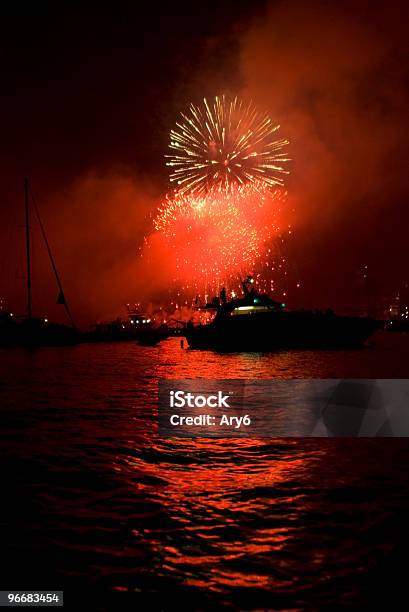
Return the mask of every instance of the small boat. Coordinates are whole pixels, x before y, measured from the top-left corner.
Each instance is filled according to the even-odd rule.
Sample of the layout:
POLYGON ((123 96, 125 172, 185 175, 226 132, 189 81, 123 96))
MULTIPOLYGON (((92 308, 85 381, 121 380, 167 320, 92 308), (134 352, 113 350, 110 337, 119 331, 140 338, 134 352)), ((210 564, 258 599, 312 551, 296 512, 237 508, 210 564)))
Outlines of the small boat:
POLYGON ((111 321, 96 324, 91 330, 82 334, 82 342, 116 342, 137 340, 141 337, 150 332, 153 326, 153 322, 151 318, 142 311, 139 304, 132 305, 126 304, 128 314, 127 318, 123 318, 119 317, 111 321))
POLYGON ((171 336, 184 336, 184 330, 186 326, 186 322, 171 317, 167 322, 159 325, 155 325, 145 328, 141 328, 137 340, 138 344, 146 346, 155 346, 160 342, 171 336))
POLYGON ((223 352, 239 352, 243 351, 260 352, 293 349, 343 349, 360 348, 375 331, 381 328, 383 323, 369 317, 347 316, 339 316, 332 311, 304 310, 287 310, 284 304, 275 301, 265 294, 258 293, 254 288, 249 288, 249 281, 243 282, 244 297, 227 301, 224 294, 215 316, 209 324, 196 326, 191 323, 186 326, 185 335, 191 349, 208 349, 223 352))
POLYGON ((24 317, 20 320, 9 313, 6 313, 0 317, 0 347, 27 346, 27 347, 46 346, 63 346, 76 344, 79 340, 80 336, 78 331, 74 328, 70 326, 48 321, 48 319, 30 318, 24 317))

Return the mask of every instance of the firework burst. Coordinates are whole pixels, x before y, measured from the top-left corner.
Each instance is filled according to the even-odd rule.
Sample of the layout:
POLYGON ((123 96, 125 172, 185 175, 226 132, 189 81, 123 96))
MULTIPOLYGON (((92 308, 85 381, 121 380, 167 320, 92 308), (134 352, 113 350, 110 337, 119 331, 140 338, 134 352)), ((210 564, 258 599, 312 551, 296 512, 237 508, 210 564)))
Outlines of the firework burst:
POLYGON ((283 150, 289 141, 276 138, 280 126, 274 124, 268 115, 259 112, 251 102, 247 104, 235 97, 231 99, 222 94, 209 103, 205 98, 202 105, 190 105, 189 114, 181 113, 182 120, 177 123, 177 129, 171 131, 170 148, 171 154, 166 156, 168 165, 171 169, 170 180, 179 193, 204 194, 217 184, 226 190, 237 184, 242 185, 249 183, 274 187, 283 185, 283 176, 288 173, 284 166, 289 159, 283 150))
POLYGON ((240 279, 252 274, 257 288, 263 291, 281 292, 283 298, 287 295, 280 285, 287 284, 287 263, 280 250, 285 234, 291 234, 291 226, 284 224, 282 211, 287 196, 283 186, 286 173, 285 162, 289 161, 284 149, 288 142, 277 138, 278 126, 266 115, 257 111, 253 104, 245 104, 237 98, 230 99, 221 95, 210 103, 205 99, 202 106, 191 105, 189 113, 182 115, 182 120, 171 133, 170 147, 172 154, 166 156, 171 170, 170 178, 175 188, 161 203, 154 218, 155 231, 145 242, 145 254, 152 261, 158 256, 157 265, 169 280, 171 304, 189 304, 191 299, 207 302, 207 297, 217 294, 224 285, 232 297, 239 294, 241 287, 240 279))
POLYGON ((173 197, 167 197, 158 210, 154 222, 155 229, 164 237, 174 254, 175 260, 175 280, 186 289, 189 285, 196 293, 204 293, 207 287, 216 288, 220 283, 231 287, 236 285, 240 275, 245 275, 256 269, 258 261, 266 251, 266 245, 283 232, 279 220, 282 206, 285 200, 286 192, 279 188, 272 190, 263 183, 240 185, 232 185, 228 191, 217 185, 202 195, 184 194, 178 193, 173 197))

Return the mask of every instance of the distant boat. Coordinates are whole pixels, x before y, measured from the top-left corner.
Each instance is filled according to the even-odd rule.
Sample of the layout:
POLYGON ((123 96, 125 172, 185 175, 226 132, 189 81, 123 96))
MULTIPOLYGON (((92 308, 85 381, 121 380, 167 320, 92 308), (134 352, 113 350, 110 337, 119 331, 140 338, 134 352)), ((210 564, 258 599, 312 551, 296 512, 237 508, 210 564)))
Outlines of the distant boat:
POLYGON ((30 191, 29 182, 25 177, 24 185, 25 231, 26 271, 27 313, 19 318, 6 311, 0 312, 0 346, 49 346, 75 344, 79 338, 69 306, 64 293, 62 284, 39 212, 37 205, 30 191), (31 262, 30 217, 30 194, 33 211, 39 225, 42 236, 56 280, 58 291, 57 303, 64 306, 70 324, 67 325, 51 322, 46 318, 34 318, 32 311, 32 285, 31 262))
POLYGON ((151 328, 143 329, 136 340, 138 344, 146 346, 156 346, 160 342, 171 336, 184 336, 184 330, 186 326, 186 322, 172 317, 167 322, 159 325, 152 326, 151 328))
POLYGON ((127 304, 128 315, 126 319, 119 317, 111 321, 98 323, 89 331, 82 334, 81 339, 82 342, 119 342, 124 341, 137 340, 153 328, 153 322, 151 318, 142 311, 139 304, 127 304))
POLYGON ((383 323, 368 317, 340 316, 331 311, 303 310, 288 311, 283 304, 279 303, 249 287, 249 281, 243 282, 244 297, 228 301, 223 298, 211 323, 204 325, 188 325, 185 334, 190 348, 232 352, 249 351, 255 352, 294 349, 342 349, 359 348, 383 323))

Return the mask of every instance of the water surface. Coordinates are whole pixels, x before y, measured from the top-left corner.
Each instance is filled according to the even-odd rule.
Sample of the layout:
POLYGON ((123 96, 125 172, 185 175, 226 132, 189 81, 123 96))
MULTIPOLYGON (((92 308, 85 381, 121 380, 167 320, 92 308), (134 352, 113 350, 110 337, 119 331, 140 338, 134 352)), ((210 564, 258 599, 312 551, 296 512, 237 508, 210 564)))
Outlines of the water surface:
POLYGON ((408 551, 409 475, 409 442, 404 439, 285 440, 269 439, 158 439, 156 423, 158 378, 311 378, 409 378, 409 336, 380 334, 376 347, 360 351, 286 352, 271 354, 239 354, 229 355, 181 350, 178 338, 168 340, 159 347, 140 347, 131 343, 0 351, 0 402, 2 470, 1 536, 3 560, 2 588, 65 589, 66 608, 80 609, 80 593, 88 609, 198 610, 202 609, 261 610, 363 609, 376 603, 390 607, 392 596, 402 594, 407 566, 400 559, 408 551))

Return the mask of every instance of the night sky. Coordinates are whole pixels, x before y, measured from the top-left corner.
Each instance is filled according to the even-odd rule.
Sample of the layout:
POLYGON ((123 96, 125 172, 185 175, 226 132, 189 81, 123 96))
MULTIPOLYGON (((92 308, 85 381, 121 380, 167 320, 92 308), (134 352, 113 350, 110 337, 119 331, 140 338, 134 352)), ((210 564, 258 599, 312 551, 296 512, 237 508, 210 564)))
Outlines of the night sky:
MULTIPOLYGON (((169 131, 189 103, 224 92, 249 97, 281 124, 282 135, 289 138, 292 161, 288 188, 294 235, 288 245, 290 283, 302 282, 299 292, 289 292, 295 306, 357 307, 363 300, 386 301, 409 279, 407 147, 408 139, 408 8, 404 2, 270 2, 250 0, 194 3, 126 3, 48 7, 47 3, 3 9, 0 20, 1 156, 0 294, 14 312, 24 311, 23 176, 30 178, 75 318, 82 322, 117 315, 126 301, 146 299, 158 290, 155 271, 145 269, 138 257, 143 238, 151 230, 151 214, 169 187, 164 159, 169 131), (368 265, 367 288, 363 291, 360 270, 368 265)), ((34 284, 34 310, 37 315, 59 316, 55 289, 40 240, 33 227, 34 284)))

